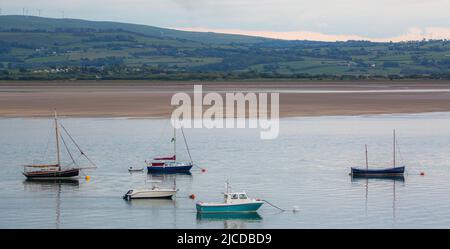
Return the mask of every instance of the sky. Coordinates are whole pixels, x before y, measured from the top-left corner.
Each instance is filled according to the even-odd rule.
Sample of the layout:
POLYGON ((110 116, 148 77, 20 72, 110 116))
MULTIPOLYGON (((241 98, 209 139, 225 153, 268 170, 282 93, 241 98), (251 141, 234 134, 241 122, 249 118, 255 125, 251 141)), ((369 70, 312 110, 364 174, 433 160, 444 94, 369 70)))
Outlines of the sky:
POLYGON ((133 0, 13 0, 0 0, 1 15, 22 14, 25 7, 25 14, 61 18, 61 17, 108 21, 115 21, 186 30, 256 35, 282 39, 321 40, 327 41, 346 40, 396 41, 430 39, 450 39, 450 0, 291 0, 133 0))

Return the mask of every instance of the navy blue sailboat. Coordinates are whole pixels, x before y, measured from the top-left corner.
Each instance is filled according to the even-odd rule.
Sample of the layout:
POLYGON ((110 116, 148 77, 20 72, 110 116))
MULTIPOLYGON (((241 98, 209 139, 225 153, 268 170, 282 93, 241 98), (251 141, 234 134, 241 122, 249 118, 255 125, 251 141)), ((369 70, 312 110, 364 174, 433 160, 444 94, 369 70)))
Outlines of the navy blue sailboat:
POLYGON ((395 129, 393 132, 393 167, 378 169, 369 169, 368 164, 367 145, 365 146, 366 158, 366 167, 364 168, 359 168, 351 167, 351 173, 352 177, 391 177, 404 176, 405 166, 401 166, 397 167, 396 162, 396 142, 395 129))
POLYGON ((147 169, 149 173, 189 173, 192 167, 193 167, 193 163, 192 159, 186 139, 182 127, 181 129, 186 147, 189 155, 190 161, 184 162, 177 161, 176 156, 176 130, 174 127, 174 133, 171 142, 173 142, 173 156, 165 157, 155 157, 151 162, 147 162, 147 169))

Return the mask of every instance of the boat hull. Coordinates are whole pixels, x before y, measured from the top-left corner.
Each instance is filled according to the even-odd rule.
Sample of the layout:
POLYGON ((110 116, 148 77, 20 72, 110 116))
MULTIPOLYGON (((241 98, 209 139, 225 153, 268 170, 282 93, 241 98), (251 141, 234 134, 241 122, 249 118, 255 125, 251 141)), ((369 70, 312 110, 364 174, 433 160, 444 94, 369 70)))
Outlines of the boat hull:
POLYGON ((405 167, 403 166, 401 167, 390 168, 380 169, 371 169, 351 168, 351 174, 352 176, 371 177, 387 177, 398 176, 402 176, 404 175, 405 167))
POLYGON ((198 213, 230 213, 251 212, 256 212, 263 204, 263 202, 256 202, 247 203, 231 204, 216 204, 198 203, 196 204, 196 208, 198 213))
POLYGON ((57 170, 53 171, 53 170, 47 171, 41 170, 43 171, 37 171, 23 172, 23 175, 29 179, 64 179, 78 177, 80 169, 68 169, 64 170, 57 170))
POLYGON ((184 166, 147 166, 147 168, 148 172, 153 173, 178 173, 189 172, 193 166, 194 165, 186 165, 184 166))
POLYGON ((133 170, 128 169, 128 170, 130 173, 137 172, 142 172, 145 170, 143 169, 131 169, 133 170))
POLYGON ((124 197, 124 199, 170 199, 175 195, 176 191, 177 190, 161 190, 157 191, 144 191, 131 194, 126 194, 124 197))
POLYGON ((238 213, 238 212, 233 213, 227 212, 229 213, 202 213, 198 212, 196 216, 197 220, 250 220, 260 220, 263 218, 256 212, 242 212, 238 213))

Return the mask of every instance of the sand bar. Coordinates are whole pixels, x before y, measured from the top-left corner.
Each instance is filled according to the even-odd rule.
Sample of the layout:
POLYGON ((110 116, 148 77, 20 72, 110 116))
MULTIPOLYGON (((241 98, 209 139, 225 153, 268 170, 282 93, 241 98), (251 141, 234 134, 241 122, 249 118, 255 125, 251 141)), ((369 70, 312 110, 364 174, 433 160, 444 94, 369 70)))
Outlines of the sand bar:
POLYGON ((450 111, 450 81, 379 81, 345 82, 278 81, 220 82, 157 82, 135 81, 76 81, 26 82, 2 81, 0 85, 0 117, 44 117, 51 116, 55 107, 62 116, 85 117, 169 117, 173 109, 170 103, 172 95, 177 92, 183 92, 192 93, 194 84, 202 84, 204 93, 215 91, 221 93, 238 91, 267 92, 280 92, 280 117, 335 115, 352 115, 404 113, 441 112, 450 111))

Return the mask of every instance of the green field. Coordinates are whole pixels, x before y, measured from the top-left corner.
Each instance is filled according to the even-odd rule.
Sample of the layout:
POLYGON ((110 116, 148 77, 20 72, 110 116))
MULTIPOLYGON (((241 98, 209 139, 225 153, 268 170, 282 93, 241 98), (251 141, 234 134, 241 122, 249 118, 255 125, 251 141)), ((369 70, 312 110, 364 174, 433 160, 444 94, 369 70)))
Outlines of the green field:
POLYGON ((436 40, 393 43, 377 43, 365 41, 330 42, 306 41, 287 41, 248 36, 180 31, 141 25, 68 19, 56 19, 25 16, 0 16, 0 79, 182 79, 238 79, 261 78, 330 78, 335 79, 388 78, 392 79, 403 78, 450 78, 450 43, 446 40, 436 40))

